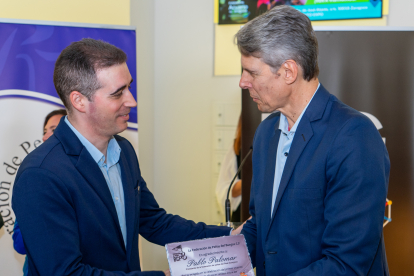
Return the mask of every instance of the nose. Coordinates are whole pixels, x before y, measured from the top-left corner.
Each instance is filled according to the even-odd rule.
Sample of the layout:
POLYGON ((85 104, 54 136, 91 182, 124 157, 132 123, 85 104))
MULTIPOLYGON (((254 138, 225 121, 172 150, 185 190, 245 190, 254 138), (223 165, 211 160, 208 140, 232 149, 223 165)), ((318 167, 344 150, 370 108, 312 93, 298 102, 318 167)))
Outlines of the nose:
POLYGON ((239 82, 239 87, 243 89, 247 89, 251 87, 252 87, 250 82, 249 79, 248 73, 244 70, 243 70, 240 81, 239 82))
POLYGON ((129 88, 126 95, 126 99, 124 103, 124 104, 126 107, 133 108, 137 106, 137 103, 132 94, 129 90, 129 88))

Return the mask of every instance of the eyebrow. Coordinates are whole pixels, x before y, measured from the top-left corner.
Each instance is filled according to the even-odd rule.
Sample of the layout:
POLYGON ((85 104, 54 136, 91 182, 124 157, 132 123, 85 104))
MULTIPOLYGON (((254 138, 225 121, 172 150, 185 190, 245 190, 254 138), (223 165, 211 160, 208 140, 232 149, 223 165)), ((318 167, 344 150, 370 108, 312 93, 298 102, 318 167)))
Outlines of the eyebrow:
MULTIPOLYGON (((123 90, 127 87, 127 85, 123 85, 123 86, 117 89, 117 90, 110 94, 111 96, 116 94, 123 90)), ((131 79, 130 84, 129 82, 128 86, 132 84, 131 83, 133 82, 133 79, 131 79)))

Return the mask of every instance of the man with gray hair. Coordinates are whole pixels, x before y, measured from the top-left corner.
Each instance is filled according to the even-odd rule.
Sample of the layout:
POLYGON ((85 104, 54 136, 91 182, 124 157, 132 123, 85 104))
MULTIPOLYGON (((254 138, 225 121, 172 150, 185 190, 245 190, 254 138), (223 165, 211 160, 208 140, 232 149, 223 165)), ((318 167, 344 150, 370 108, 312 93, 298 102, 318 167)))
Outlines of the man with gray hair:
POLYGON ((239 87, 249 90, 250 95, 260 111, 274 113, 261 123, 256 132, 253 144, 253 174, 250 207, 251 219, 247 221, 243 230, 257 275, 330 275, 389 275, 383 238, 382 227, 388 185, 390 164, 387 150, 377 130, 370 120, 359 112, 345 105, 323 87, 318 81, 318 43, 310 21, 304 14, 289 6, 279 6, 246 24, 236 35, 238 47, 242 55, 241 59, 243 70, 239 87))

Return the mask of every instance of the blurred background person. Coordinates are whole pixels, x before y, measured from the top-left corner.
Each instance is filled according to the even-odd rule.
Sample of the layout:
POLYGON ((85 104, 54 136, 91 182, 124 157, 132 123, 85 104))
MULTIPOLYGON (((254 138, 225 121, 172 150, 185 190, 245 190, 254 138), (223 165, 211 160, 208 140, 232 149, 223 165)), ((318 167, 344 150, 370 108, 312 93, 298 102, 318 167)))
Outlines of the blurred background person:
POLYGON ((286 5, 292 6, 299 5, 305 5, 307 0, 258 0, 257 3, 256 12, 256 16, 258 16, 262 14, 275 7, 275 6, 286 5))
MULTIPOLYGON (((62 117, 67 115, 66 110, 62 109, 58 109, 60 110, 55 110, 49 113, 45 118, 43 129, 43 135, 42 139, 44 143, 50 136, 52 136, 55 129, 59 123, 62 117)), ((16 218, 12 237, 13 239, 13 244, 14 248, 19 254, 26 255, 26 250, 24 246, 22 235, 16 218)), ((27 255, 23 267, 23 274, 24 276, 28 275, 27 255)))
POLYGON ((60 109, 50 112, 46 117, 44 123, 43 134, 43 138, 42 139, 44 143, 53 133, 55 129, 59 123, 62 117, 67 115, 67 113, 65 109, 60 109))
POLYGON ((305 5, 306 4, 306 0, 292 0, 291 3, 293 5, 305 5))
POLYGON ((264 13, 269 10, 273 7, 273 5, 272 1, 268 0, 258 0, 257 3, 256 16, 258 16, 264 13))
MULTIPOLYGON (((220 206, 221 206, 221 211, 225 213, 225 201, 227 196, 227 192, 230 184, 235 175, 236 174, 241 162, 241 115, 240 115, 237 127, 235 140, 232 146, 226 154, 222 162, 221 166, 218 180, 216 188, 216 196, 220 206)), ((240 204, 241 202, 241 189, 242 185, 241 174, 239 173, 235 180, 233 185, 231 189, 229 197, 231 205, 231 222, 241 222, 240 204)))

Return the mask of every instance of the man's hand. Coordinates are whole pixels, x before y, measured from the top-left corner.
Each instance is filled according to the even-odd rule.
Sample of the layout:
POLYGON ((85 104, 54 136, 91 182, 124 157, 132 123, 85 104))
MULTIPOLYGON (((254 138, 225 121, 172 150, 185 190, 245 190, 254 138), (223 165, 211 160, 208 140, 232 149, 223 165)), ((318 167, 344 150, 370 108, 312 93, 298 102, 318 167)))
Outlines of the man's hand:
MULTIPOLYGON (((248 221, 246 220, 245 222, 236 229, 234 229, 231 233, 231 235, 239 235, 241 232, 245 223, 248 221)), ((249 217, 249 218, 248 220, 252 218, 253 217, 249 217)))
POLYGON ((170 270, 168 270, 164 271, 164 272, 166 276, 170 276, 170 270))

